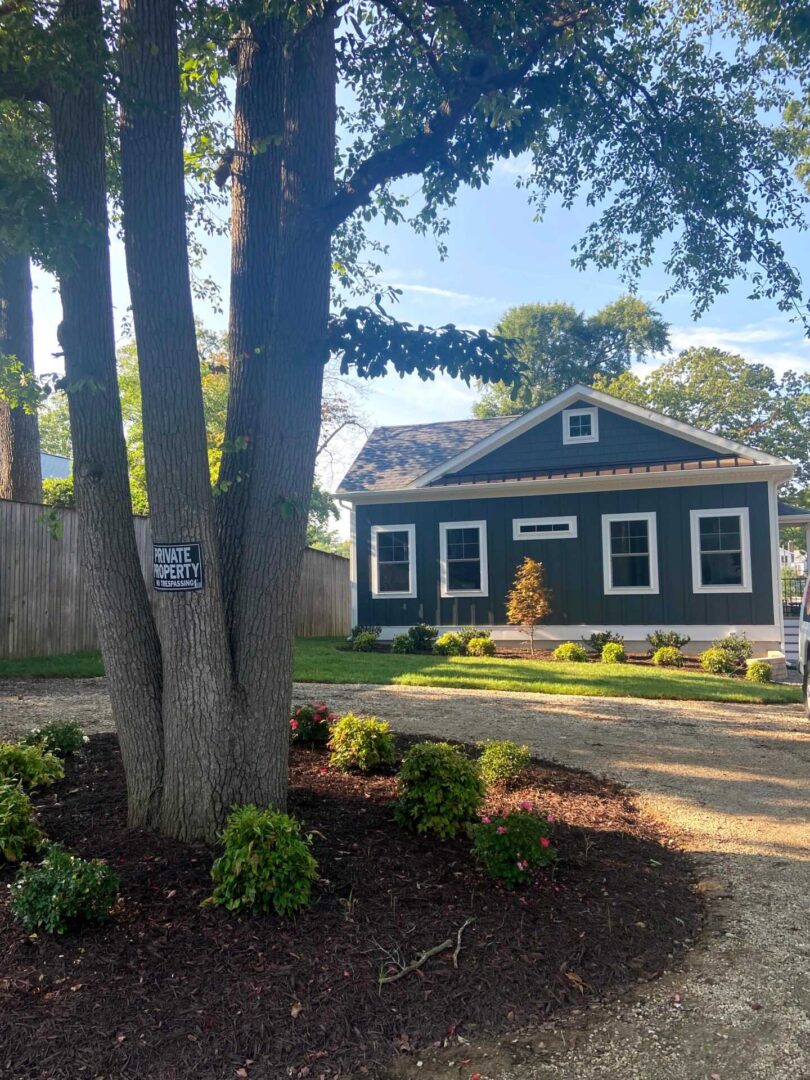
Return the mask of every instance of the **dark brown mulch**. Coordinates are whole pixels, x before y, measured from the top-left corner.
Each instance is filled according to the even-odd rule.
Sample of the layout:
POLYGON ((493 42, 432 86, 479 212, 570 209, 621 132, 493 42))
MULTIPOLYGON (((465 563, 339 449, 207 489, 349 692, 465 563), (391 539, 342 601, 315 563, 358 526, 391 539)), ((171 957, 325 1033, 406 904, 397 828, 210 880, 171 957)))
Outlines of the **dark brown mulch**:
POLYGON ((442 843, 404 833, 391 820, 395 778, 344 776, 327 769, 323 751, 295 749, 292 755, 290 809, 311 829, 322 876, 312 909, 291 922, 272 917, 240 918, 199 904, 208 894, 212 850, 126 830, 123 774, 115 736, 98 734, 56 787, 36 800, 46 834, 87 856, 104 856, 121 875, 123 900, 111 924, 58 937, 28 936, 11 920, 4 896, 0 902, 0 1076, 41 1080, 233 1078, 381 1076, 391 1058, 453 1038, 501 1034, 655 975, 693 938, 701 916, 688 861, 642 819, 625 789, 585 774, 537 763, 521 786, 490 799, 490 812, 529 799, 556 817, 557 868, 523 892, 503 893, 474 868, 465 840, 442 843), (379 988, 378 976, 391 957, 407 962, 455 933, 468 918, 457 970, 450 951, 431 958, 421 971, 379 988))

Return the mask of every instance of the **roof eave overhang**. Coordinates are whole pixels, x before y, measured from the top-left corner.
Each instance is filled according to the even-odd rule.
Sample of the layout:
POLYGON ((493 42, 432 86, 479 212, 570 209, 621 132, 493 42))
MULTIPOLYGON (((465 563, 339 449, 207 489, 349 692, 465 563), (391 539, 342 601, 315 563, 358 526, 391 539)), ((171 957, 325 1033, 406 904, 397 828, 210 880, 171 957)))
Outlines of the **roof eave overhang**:
POLYGON ((334 497, 355 504, 365 504, 399 502, 444 501, 475 498, 492 498, 544 494, 691 486, 698 486, 775 480, 780 483, 790 480, 793 475, 793 466, 787 463, 774 465, 763 464, 699 470, 595 476, 549 478, 540 480, 495 481, 466 484, 439 485, 379 490, 339 492, 334 497))

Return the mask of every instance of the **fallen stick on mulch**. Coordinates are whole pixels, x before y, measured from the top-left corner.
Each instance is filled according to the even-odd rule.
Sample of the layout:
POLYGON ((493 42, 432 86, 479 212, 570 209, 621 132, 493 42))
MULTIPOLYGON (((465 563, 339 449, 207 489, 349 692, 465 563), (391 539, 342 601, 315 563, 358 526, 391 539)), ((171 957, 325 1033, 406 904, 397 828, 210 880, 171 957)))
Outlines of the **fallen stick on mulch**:
MULTIPOLYGON (((454 946, 453 938, 448 938, 443 942, 425 952, 410 964, 400 968, 397 972, 389 975, 380 974, 379 981, 380 985, 394 982, 405 976, 418 970, 432 957, 446 951, 454 946)), ((457 932, 455 946, 452 959, 454 968, 458 967, 458 958, 461 948, 461 940, 463 932, 475 919, 467 919, 460 927, 457 932)))

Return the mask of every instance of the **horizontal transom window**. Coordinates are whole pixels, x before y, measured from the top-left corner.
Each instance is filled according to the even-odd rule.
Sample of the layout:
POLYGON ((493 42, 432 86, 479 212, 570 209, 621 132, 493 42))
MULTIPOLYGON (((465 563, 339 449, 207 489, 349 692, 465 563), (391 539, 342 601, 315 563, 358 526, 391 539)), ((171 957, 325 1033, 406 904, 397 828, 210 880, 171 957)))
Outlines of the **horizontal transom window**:
POLYGON ((373 526, 371 532, 371 586, 372 596, 376 598, 414 598, 416 594, 415 539, 415 525, 373 526))
POLYGON ((655 513, 632 513, 628 514, 602 515, 602 524, 604 592, 609 594, 659 593, 656 517, 655 513))
POLYGON ((442 597, 487 596, 488 592, 486 521, 468 521, 464 522, 440 523, 440 587, 442 597))
POLYGON ((694 510, 690 511, 692 558, 693 592, 751 592, 749 517, 748 508, 694 510))
POLYGON ((534 540, 577 537, 577 519, 574 515, 567 517, 545 517, 513 519, 513 540, 534 540))

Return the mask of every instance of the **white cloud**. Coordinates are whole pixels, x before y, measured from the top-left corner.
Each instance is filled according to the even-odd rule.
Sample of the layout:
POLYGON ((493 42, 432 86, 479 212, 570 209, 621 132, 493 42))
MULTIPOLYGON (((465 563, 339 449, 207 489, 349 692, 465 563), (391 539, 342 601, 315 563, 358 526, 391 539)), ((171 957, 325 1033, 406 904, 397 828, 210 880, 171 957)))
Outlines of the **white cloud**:
POLYGON ((792 336, 783 327, 775 324, 750 324, 736 330, 698 325, 686 327, 674 327, 671 331, 671 340, 674 349, 679 350, 695 346, 716 347, 731 351, 766 342, 784 341, 792 336))
POLYGON ((399 282, 392 282, 391 287, 401 290, 406 293, 452 301, 459 304, 467 305, 486 304, 493 305, 503 303, 493 297, 484 297, 428 285, 414 284, 399 282))

